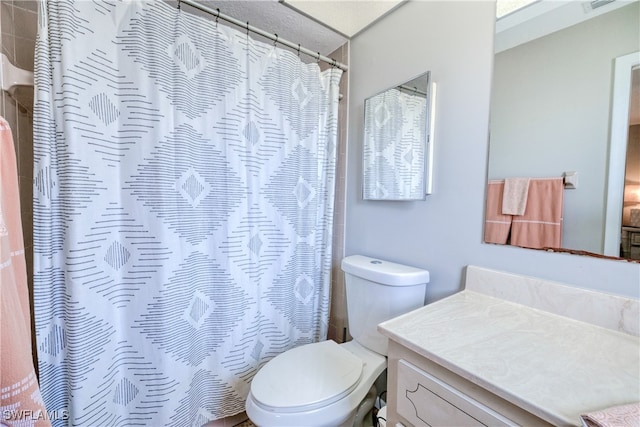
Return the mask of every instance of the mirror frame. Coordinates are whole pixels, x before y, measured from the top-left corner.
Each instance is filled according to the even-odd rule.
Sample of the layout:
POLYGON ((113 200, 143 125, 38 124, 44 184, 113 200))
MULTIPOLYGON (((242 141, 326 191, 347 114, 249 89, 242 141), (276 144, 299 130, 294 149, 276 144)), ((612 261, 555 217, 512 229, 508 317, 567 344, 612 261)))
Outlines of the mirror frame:
POLYGON ((633 68, 640 65, 640 50, 633 53, 616 58, 614 67, 613 78, 611 123, 607 183, 607 195, 605 207, 604 223, 603 254, 611 256, 619 256, 621 240, 622 215, 623 211, 622 205, 625 176, 618 171, 625 171, 629 124, 629 109, 631 94, 631 74, 633 68))

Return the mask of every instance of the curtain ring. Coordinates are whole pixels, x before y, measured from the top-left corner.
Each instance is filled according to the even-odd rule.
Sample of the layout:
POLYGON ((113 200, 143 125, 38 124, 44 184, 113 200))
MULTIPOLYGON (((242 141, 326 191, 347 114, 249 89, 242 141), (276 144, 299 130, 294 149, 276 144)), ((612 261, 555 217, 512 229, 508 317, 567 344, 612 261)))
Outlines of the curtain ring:
POLYGON ((316 61, 318 64, 320 61, 320 56, 321 56, 320 52, 317 52, 317 56, 316 61))
POLYGON ((215 19, 216 27, 217 28, 220 15, 220 10, 219 8, 215 9, 217 10, 217 14, 215 19))
POLYGON ((298 57, 300 57, 300 51, 301 47, 300 43, 298 44, 297 53, 298 57))
POLYGON ((278 40, 278 36, 277 34, 273 34, 275 35, 274 47, 278 46, 277 45, 278 40))
POLYGON ((181 10, 181 0, 178 0, 177 3, 177 9, 180 10, 181 10))
POLYGON ((335 68, 337 63, 336 59, 332 59, 332 68, 335 68))
POLYGON ((246 26, 246 33, 248 37, 249 35, 249 30, 250 32, 249 27, 249 21, 247 21, 246 26))

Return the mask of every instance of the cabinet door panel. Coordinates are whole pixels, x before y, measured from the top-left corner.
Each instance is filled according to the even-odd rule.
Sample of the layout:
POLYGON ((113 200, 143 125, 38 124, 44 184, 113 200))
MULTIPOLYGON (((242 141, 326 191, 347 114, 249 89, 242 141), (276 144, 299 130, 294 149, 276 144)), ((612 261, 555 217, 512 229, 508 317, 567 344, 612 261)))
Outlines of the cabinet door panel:
POLYGON ((426 372, 403 360, 398 360, 398 380, 397 397, 398 413, 415 426, 469 427, 476 426, 516 426, 513 422, 484 405, 426 372))

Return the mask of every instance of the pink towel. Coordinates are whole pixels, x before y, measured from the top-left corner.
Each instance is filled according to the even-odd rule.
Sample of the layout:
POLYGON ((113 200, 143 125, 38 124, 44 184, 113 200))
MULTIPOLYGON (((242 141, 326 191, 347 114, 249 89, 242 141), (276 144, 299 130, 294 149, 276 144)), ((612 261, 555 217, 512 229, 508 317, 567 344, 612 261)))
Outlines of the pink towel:
POLYGON ((512 219, 512 215, 503 215, 502 210, 504 187, 504 181, 489 181, 487 188, 487 196, 485 214, 485 228, 484 241, 487 243, 506 244, 511 226, 512 219))
POLYGON ((33 364, 29 300, 20 211, 15 151, 11 131, 6 121, 0 116, 0 347, 0 424, 17 425, 50 426, 41 396, 33 364))
POLYGON ((633 404, 621 405, 582 415, 583 425, 590 427, 640 427, 640 403, 635 403, 633 404))
POLYGON ((564 187, 563 178, 552 178, 548 179, 531 179, 529 186, 526 209, 524 215, 513 218, 511 241, 512 245, 531 248, 542 248, 547 247, 558 248, 562 247, 562 220, 564 187))

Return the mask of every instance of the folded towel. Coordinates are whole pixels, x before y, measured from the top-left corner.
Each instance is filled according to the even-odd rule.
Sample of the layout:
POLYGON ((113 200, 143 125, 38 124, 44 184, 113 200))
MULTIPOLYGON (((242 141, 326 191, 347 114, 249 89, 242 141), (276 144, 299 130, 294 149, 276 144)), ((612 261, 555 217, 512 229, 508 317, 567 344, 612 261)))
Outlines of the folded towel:
POLYGON ((524 215, 526 206, 530 179, 528 178, 506 178, 505 181, 502 205, 502 214, 507 215, 524 215))
POLYGON ((635 403, 633 404, 621 405, 581 415, 583 426, 590 427, 640 427, 640 403, 635 403))

